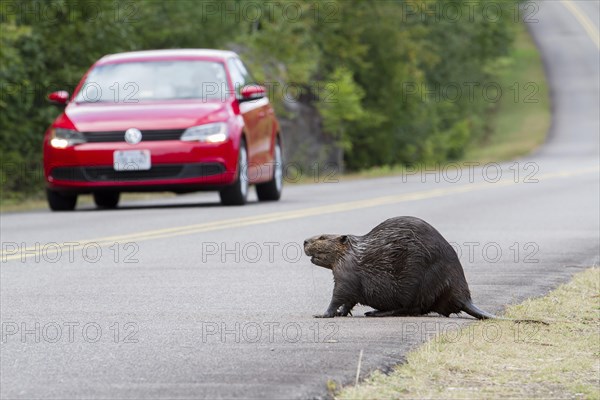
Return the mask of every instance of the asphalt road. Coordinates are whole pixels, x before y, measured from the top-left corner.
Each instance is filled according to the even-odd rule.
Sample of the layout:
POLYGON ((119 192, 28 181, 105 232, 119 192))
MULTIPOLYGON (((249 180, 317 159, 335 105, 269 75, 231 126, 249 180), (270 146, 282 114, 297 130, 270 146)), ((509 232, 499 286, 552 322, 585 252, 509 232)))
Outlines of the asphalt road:
MULTIPOLYGON (((87 206, 74 213, 30 212, 1 215, 3 258, 0 273, 2 335, 0 393, 2 398, 299 398, 326 397, 328 380, 349 384, 355 378, 359 353, 363 351, 361 378, 376 368, 385 368, 403 361, 406 352, 432 334, 473 321, 468 316, 366 319, 362 316, 367 307, 357 307, 353 318, 313 319, 311 315, 325 311, 333 285, 330 272, 311 265, 308 258, 298 253, 304 238, 321 233, 364 233, 386 218, 399 215, 416 215, 432 223, 448 240, 457 246, 476 305, 491 312, 501 312, 505 306, 544 293, 599 259, 599 49, 580 21, 559 0, 541 3, 530 28, 543 53, 552 90, 554 120, 547 145, 530 157, 503 164, 499 173, 495 165, 464 170, 459 178, 450 170, 380 179, 331 182, 286 187, 282 201, 273 205, 254 202, 242 208, 221 208, 216 194, 199 194, 149 201, 126 202, 118 211, 96 211, 87 206), (54 242, 72 245, 57 252, 54 242)), ((577 9, 598 29, 598 2, 577 2, 577 9)))

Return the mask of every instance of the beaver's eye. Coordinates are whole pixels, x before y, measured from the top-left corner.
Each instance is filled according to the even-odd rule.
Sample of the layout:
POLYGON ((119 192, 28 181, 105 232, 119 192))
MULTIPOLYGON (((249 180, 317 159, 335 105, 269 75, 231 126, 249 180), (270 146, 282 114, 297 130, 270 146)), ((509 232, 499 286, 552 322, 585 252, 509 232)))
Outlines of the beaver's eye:
POLYGON ((325 236, 321 235, 323 236, 320 236, 318 240, 325 240, 325 236))

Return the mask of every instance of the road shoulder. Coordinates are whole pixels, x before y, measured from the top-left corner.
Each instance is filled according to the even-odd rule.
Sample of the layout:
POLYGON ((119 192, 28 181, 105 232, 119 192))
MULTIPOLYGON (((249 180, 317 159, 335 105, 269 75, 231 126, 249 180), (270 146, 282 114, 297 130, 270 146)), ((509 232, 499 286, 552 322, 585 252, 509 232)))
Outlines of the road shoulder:
POLYGON ((415 398, 577 398, 600 399, 600 343, 597 338, 600 325, 600 268, 596 267, 579 273, 570 282, 559 287, 541 298, 530 299, 521 304, 508 307, 505 316, 514 319, 535 319, 549 321, 548 325, 499 321, 484 321, 475 323, 459 330, 441 332, 418 349, 408 354, 406 363, 396 367, 388 376, 377 371, 357 386, 344 388, 335 395, 336 399, 415 398))

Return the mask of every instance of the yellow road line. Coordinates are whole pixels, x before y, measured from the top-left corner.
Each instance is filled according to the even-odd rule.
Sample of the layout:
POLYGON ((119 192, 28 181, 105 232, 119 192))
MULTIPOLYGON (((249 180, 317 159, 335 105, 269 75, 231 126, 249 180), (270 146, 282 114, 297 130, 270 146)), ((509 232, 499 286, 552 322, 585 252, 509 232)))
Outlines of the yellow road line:
POLYGON ((600 49, 600 34, 597 27, 593 24, 589 18, 570 0, 561 0, 562 4, 572 13, 582 26, 585 30, 588 35, 592 40, 595 44, 598 49, 600 49))
MULTIPOLYGON (((17 253, 5 252, 0 253, 1 262, 42 255, 47 253, 51 254, 59 251, 80 249, 90 244, 106 247, 118 242, 137 242, 233 228, 237 228, 329 214, 352 211, 360 209, 382 206, 455 194, 470 192, 487 188, 495 188, 520 184, 512 179, 506 178, 495 183, 483 182, 468 184, 440 189, 435 189, 396 195, 391 195, 368 199, 333 204, 296 210, 271 213, 248 217, 228 219, 210 222, 167 228, 99 238, 80 241, 64 242, 52 247, 41 249, 41 246, 18 249, 17 253)), ((591 167, 577 170, 543 174, 537 177, 538 180, 545 180, 555 178, 563 178, 598 171, 599 167, 591 167)))

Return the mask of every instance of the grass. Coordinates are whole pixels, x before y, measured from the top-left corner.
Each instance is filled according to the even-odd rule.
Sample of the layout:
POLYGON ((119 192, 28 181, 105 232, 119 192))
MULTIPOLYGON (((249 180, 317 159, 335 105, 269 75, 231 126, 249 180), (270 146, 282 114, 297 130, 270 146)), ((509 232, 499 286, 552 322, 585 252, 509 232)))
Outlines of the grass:
POLYGON ((510 57, 511 63, 499 73, 498 82, 502 88, 502 94, 497 107, 492 113, 489 123, 489 131, 487 135, 467 149, 464 159, 471 161, 488 162, 511 159, 529 154, 543 143, 550 126, 551 117, 548 87, 542 62, 538 51, 530 35, 523 24, 517 24, 517 35, 514 48, 510 57))
POLYGON ((377 371, 358 386, 344 388, 334 396, 337 400, 356 399, 378 399, 431 398, 441 399, 490 398, 573 398, 600 399, 600 268, 595 267, 575 275, 572 281, 541 297, 507 308, 506 316, 513 319, 530 318, 548 321, 550 325, 532 324, 519 324, 509 321, 483 321, 464 327, 460 336, 455 332, 439 336, 407 355, 407 363, 396 367, 388 376, 377 371))

